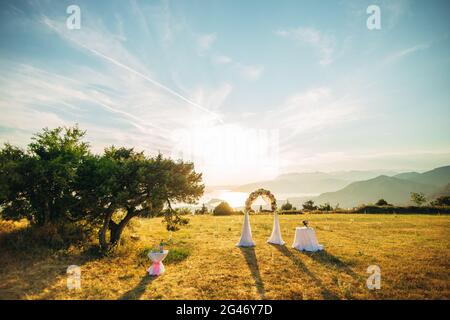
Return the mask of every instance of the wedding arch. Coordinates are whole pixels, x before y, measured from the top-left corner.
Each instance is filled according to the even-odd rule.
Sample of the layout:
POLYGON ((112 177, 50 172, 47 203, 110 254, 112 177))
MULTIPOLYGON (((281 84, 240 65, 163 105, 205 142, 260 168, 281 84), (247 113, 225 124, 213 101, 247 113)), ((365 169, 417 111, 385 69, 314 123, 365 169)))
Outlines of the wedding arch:
POLYGON ((245 203, 245 210, 246 212, 250 212, 253 211, 251 207, 253 203, 260 195, 265 201, 269 201, 271 205, 271 211, 274 212, 277 208, 276 199, 274 195, 268 190, 261 188, 251 193, 250 194, 245 203))
POLYGON ((274 212, 274 220, 272 233, 270 237, 266 242, 279 245, 284 245, 285 243, 282 238, 281 235, 280 227, 277 213, 276 212, 277 207, 276 200, 275 196, 268 190, 261 188, 251 193, 245 203, 244 221, 242 229, 240 241, 238 242, 237 246, 242 247, 251 247, 255 246, 255 245, 252 239, 251 227, 250 226, 249 213, 253 211, 251 207, 254 201, 260 196, 266 201, 270 202, 271 206, 271 211, 274 212))

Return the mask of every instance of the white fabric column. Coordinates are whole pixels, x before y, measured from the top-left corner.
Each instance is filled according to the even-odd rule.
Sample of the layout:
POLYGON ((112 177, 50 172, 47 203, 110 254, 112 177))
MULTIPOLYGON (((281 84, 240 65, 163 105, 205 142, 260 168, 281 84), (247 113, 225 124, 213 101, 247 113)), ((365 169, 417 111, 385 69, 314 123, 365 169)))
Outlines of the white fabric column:
POLYGON ((277 213, 274 213, 274 220, 272 233, 270 237, 267 241, 269 243, 280 245, 284 245, 285 243, 282 238, 280 228, 279 221, 277 213))
POLYGON ((245 212, 244 217, 244 221, 240 240, 237 246, 242 247, 250 247, 255 246, 255 245, 252 239, 251 226, 250 228, 249 216, 248 212, 245 212))

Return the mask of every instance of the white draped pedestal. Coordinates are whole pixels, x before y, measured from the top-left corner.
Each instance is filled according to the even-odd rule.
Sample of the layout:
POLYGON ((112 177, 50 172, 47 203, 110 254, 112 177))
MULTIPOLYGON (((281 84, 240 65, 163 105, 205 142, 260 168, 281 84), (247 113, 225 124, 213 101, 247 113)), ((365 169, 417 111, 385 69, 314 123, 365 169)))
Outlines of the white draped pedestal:
POLYGON ((303 251, 316 251, 323 250, 323 246, 319 244, 318 243, 314 229, 309 227, 297 227, 296 230, 294 240, 294 244, 293 242, 292 247, 298 250, 303 251))
POLYGON ((150 275, 157 276, 165 272, 165 268, 162 262, 168 254, 168 250, 163 250, 163 252, 151 252, 147 255, 152 261, 153 263, 151 267, 147 270, 149 274, 150 275))
POLYGON ((270 237, 267 241, 268 243, 280 245, 284 245, 285 243, 282 238, 281 233, 280 227, 279 220, 277 213, 274 213, 274 220, 272 233, 270 237))
POLYGON ((248 212, 245 212, 244 217, 244 221, 242 229, 241 236, 239 243, 238 242, 236 246, 241 247, 250 247, 255 246, 255 245, 252 239, 252 236, 248 212))

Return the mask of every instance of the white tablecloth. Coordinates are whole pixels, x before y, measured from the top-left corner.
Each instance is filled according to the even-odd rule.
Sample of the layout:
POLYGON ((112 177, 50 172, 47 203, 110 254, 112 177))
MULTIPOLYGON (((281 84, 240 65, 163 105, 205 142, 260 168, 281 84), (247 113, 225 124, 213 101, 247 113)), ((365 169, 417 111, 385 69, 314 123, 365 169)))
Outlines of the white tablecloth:
POLYGON ((285 243, 282 238, 281 233, 279 221, 277 213, 274 213, 274 220, 272 233, 270 237, 267 241, 269 243, 280 245, 284 245, 285 243))
POLYGON ((147 255, 152 261, 153 263, 151 267, 147 270, 150 275, 159 275, 165 272, 165 268, 162 262, 165 258, 167 255, 169 251, 167 250, 163 250, 163 252, 151 252, 147 255))
POLYGON ((251 247, 255 246, 255 245, 252 239, 252 234, 250 225, 249 216, 248 212, 245 212, 244 217, 244 221, 241 234, 241 237, 239 241, 236 245, 236 246, 241 247, 251 247))
POLYGON ((316 251, 323 250, 323 246, 319 244, 318 243, 314 229, 309 227, 297 227, 296 230, 294 240, 292 247, 298 250, 303 251, 316 251))

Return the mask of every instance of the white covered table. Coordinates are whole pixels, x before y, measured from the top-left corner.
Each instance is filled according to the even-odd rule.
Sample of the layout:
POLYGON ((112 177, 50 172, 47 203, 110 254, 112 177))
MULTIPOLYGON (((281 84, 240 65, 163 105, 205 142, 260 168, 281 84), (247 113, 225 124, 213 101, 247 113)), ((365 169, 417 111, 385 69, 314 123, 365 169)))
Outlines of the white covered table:
POLYGON ((309 227, 297 227, 295 233, 294 241, 292 245, 292 247, 298 250, 303 251, 316 251, 323 250, 323 246, 319 244, 318 243, 314 229, 309 227))
POLYGON ((167 250, 163 250, 163 252, 149 252, 148 256, 152 261, 153 263, 147 271, 150 274, 148 275, 152 275, 156 276, 161 274, 165 272, 165 268, 162 262, 166 257, 169 251, 167 250))

